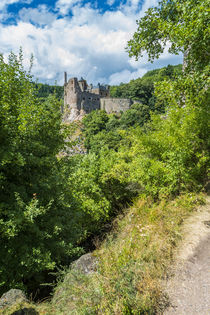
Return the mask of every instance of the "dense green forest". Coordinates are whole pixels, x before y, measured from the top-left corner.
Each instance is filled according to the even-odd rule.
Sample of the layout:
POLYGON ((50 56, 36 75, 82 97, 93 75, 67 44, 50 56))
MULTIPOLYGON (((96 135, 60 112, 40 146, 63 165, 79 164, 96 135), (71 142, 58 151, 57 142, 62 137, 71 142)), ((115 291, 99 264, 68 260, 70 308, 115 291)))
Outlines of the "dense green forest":
POLYGON ((64 91, 63 86, 53 85, 45 84, 41 83, 37 83, 35 84, 35 88, 37 91, 37 96, 40 98, 45 98, 49 96, 51 94, 55 94, 56 98, 61 99, 63 99, 63 95, 64 91))
MULTIPOLYGON (((63 124, 60 110, 62 94, 59 86, 57 93, 52 93, 55 88, 40 84, 37 88, 30 73, 24 71, 22 52, 17 56, 11 52, 8 62, 0 55, 0 194, 0 231, 1 235, 0 252, 0 294, 11 288, 23 288, 29 293, 35 294, 40 284, 48 281, 50 273, 69 264, 87 250, 92 238, 104 232, 108 223, 136 199, 159 203, 172 199, 181 194, 201 191, 206 185, 209 166, 209 121, 208 117, 209 99, 209 55, 207 51, 209 40, 207 34, 207 0, 168 1, 162 0, 160 6, 149 10, 138 23, 138 30, 128 44, 129 56, 140 57, 145 48, 151 60, 159 56, 167 42, 171 41, 170 51, 174 53, 181 51, 186 52, 186 65, 182 73, 181 66, 169 66, 159 70, 151 71, 141 78, 119 86, 111 87, 112 97, 130 97, 141 102, 133 105, 130 110, 119 115, 108 115, 103 111, 95 111, 85 116, 82 122, 79 144, 86 146, 87 154, 62 154, 67 146, 72 147, 77 140, 66 142, 66 137, 70 139, 74 128, 63 124)), ((111 271, 102 266, 95 291, 93 283, 85 282, 81 290, 89 290, 84 299, 74 302, 78 310, 77 314, 152 314, 153 296, 148 294, 144 301, 141 297, 142 287, 137 285, 133 267, 136 263, 135 256, 126 261, 126 247, 111 271), (123 279, 127 279, 123 285, 123 279)), ((154 223, 161 214, 153 214, 152 209, 142 206, 144 218, 151 212, 150 220, 154 223)), ((142 263, 151 260, 154 265, 151 250, 142 263)), ((149 238, 143 244, 147 247, 149 238)), ((170 241, 174 242, 172 232, 170 241)))

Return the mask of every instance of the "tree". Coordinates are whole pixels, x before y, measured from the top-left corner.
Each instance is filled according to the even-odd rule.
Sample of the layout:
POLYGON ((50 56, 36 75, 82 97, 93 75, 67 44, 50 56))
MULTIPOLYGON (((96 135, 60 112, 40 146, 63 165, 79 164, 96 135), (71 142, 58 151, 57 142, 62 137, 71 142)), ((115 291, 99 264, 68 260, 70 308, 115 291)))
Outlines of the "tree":
POLYGON ((33 289, 44 279, 43 277, 49 270, 53 270, 56 266, 68 260, 78 250, 73 246, 74 234, 68 232, 73 229, 75 203, 69 190, 64 199, 64 179, 60 171, 60 164, 56 156, 63 146, 64 141, 62 132, 60 106, 56 98, 52 95, 44 101, 40 101, 37 97, 31 75, 24 70, 22 52, 17 56, 11 53, 7 64, 1 54, 0 59, 0 182, 0 235, 1 239, 0 246, 0 294, 11 288, 22 287, 33 289))
MULTIPOLYGON (((139 136, 140 142, 146 139, 145 143, 136 145, 136 150, 140 151, 139 157, 134 164, 135 173, 139 175, 139 181, 145 191, 156 194, 163 192, 178 193, 184 189, 194 190, 203 187, 207 179, 209 156, 209 125, 208 121, 209 75, 209 45, 208 4, 207 0, 161 0, 157 7, 149 9, 144 17, 138 21, 138 28, 133 37, 128 43, 129 54, 137 59, 146 51, 151 62, 158 57, 169 44, 169 52, 177 54, 181 51, 185 54, 185 65, 183 74, 175 80, 164 80, 155 86, 156 103, 166 108, 165 116, 152 115, 151 124, 151 129, 146 133, 145 138, 139 136), (147 172, 143 173, 145 168, 147 172)), ((135 154, 134 159, 139 155, 133 150, 135 154)), ((169 74, 171 69, 168 69, 169 74)))
POLYGON ((138 28, 133 37, 128 43, 127 49, 129 53, 130 57, 140 58, 145 50, 148 53, 149 61, 153 61, 156 57, 157 59, 169 43, 169 52, 175 54, 181 52, 185 53, 186 61, 188 65, 188 70, 198 70, 202 69, 209 64, 209 60, 210 54, 209 49, 210 45, 209 28, 209 15, 208 11, 209 5, 208 0, 162 0, 157 7, 151 8, 147 11, 145 16, 138 21, 138 28))
POLYGON ((150 108, 146 105, 136 103, 131 106, 131 108, 123 113, 120 120, 120 127, 123 129, 127 129, 132 126, 143 126, 150 118, 150 108))
POLYGON ((46 98, 51 94, 55 94, 58 99, 63 99, 63 95, 64 91, 63 90, 63 86, 59 86, 55 85, 52 86, 47 84, 37 83, 36 82, 35 87, 37 90, 37 96, 40 98, 46 98))
MULTIPOLYGON (((29 294, 35 293, 40 284, 49 282, 48 275, 57 267, 66 266, 84 252, 82 244, 91 234, 100 231, 102 225, 109 217, 109 213, 120 192, 105 181, 101 184, 101 177, 104 173, 99 168, 100 164, 95 154, 89 155, 61 156, 61 152, 67 144, 64 140, 69 129, 61 124, 61 118, 60 103, 53 94, 44 100, 39 98, 30 74, 24 70, 22 52, 18 56, 11 52, 8 63, 0 55, 0 196, 0 295, 9 289, 18 287, 27 290, 29 294)), ((105 128, 108 117, 106 113, 102 111, 90 113, 92 116, 86 118, 87 127, 86 131, 90 138, 105 128)))
POLYGON ((109 119, 107 114, 105 111, 101 110, 95 110, 97 111, 92 111, 90 114, 86 115, 83 119, 83 133, 85 136, 85 147, 89 150, 91 146, 90 143, 92 138, 101 131, 106 129, 106 123, 107 123, 109 119))

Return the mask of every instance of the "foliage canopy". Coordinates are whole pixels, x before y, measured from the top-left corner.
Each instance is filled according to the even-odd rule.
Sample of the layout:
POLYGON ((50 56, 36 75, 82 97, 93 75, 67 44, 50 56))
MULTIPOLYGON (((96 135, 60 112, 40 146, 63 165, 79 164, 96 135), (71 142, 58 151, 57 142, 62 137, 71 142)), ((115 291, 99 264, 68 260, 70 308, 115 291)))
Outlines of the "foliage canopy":
POLYGON ((137 58, 141 57, 145 50, 148 54, 149 60, 152 61, 156 58, 158 58, 165 48, 169 45, 168 52, 178 54, 181 50, 185 55, 186 61, 188 65, 188 70, 193 69, 201 70, 202 69, 209 64, 210 53, 209 50, 210 45, 209 28, 209 0, 162 0, 157 7, 148 9, 144 17, 137 22, 138 26, 137 30, 134 34, 132 39, 128 43, 127 49, 131 57, 133 56, 137 58))

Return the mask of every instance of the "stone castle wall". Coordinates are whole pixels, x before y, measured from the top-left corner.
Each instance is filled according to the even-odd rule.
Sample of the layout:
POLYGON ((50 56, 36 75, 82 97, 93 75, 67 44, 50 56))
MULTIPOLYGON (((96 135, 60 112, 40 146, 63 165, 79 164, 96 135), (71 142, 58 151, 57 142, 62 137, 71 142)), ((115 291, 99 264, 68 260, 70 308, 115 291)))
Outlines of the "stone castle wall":
POLYGON ((70 113, 70 111, 74 112, 74 117, 76 114, 77 110, 79 115, 80 111, 88 113, 94 110, 101 109, 106 111, 108 113, 125 111, 129 109, 132 103, 131 99, 126 99, 110 98, 109 90, 108 86, 103 86, 99 84, 97 87, 88 86, 86 80, 82 79, 78 81, 78 78, 71 78, 67 83, 67 75, 65 72, 64 95, 64 112, 70 113))
POLYGON ((117 113, 119 112, 128 110, 132 104, 133 103, 131 99, 112 98, 111 98, 101 98, 100 103, 100 109, 105 110, 108 114, 113 112, 117 113))

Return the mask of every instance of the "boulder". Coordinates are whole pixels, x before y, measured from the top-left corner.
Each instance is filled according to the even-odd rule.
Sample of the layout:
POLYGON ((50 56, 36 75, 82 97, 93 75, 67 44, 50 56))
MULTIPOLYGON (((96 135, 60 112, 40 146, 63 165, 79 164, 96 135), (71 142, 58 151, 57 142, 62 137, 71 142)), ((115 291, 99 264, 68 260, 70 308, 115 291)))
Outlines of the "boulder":
POLYGON ((5 293, 4 293, 0 299, 0 309, 5 307, 9 307, 17 303, 27 302, 27 300, 26 296, 22 290, 16 289, 12 289, 5 293))
POLYGON ((82 255, 80 258, 72 263, 72 267, 75 271, 76 270, 80 271, 87 275, 92 273, 96 271, 98 262, 97 258, 91 253, 89 253, 82 255))

